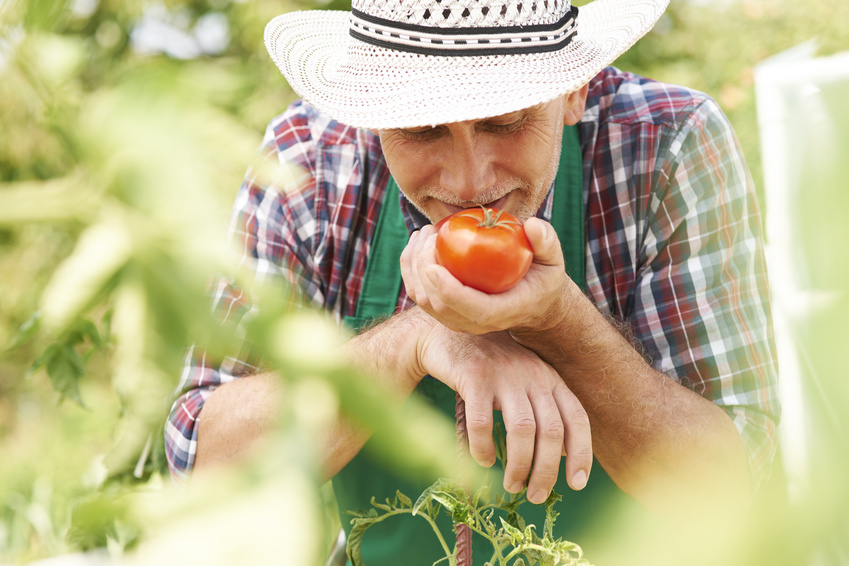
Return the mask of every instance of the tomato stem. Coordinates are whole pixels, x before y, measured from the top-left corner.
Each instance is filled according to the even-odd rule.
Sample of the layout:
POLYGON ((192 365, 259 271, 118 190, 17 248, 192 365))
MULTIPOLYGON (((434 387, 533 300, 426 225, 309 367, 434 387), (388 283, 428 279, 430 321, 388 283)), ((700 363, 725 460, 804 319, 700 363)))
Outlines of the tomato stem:
MULTIPOLYGON (((521 225, 521 222, 510 220, 501 220, 504 211, 485 207, 483 205, 479 205, 484 212, 484 218, 478 222, 478 227, 482 227, 491 228, 513 224, 516 225, 521 225), (493 213, 497 212, 497 213, 493 218, 493 213)), ((462 213, 457 216, 463 216, 477 219, 477 217, 471 214, 462 214, 462 213)))

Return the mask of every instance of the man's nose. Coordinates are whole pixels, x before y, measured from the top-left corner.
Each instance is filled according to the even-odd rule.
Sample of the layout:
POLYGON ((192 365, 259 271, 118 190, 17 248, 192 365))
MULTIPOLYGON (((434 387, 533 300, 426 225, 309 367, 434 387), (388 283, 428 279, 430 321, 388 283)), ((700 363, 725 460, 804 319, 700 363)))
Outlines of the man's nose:
POLYGON ((453 193, 459 200, 473 202, 481 192, 495 185, 496 177, 492 150, 484 137, 470 129, 455 128, 460 131, 452 132, 450 146, 441 167, 441 175, 440 182, 443 188, 453 193))

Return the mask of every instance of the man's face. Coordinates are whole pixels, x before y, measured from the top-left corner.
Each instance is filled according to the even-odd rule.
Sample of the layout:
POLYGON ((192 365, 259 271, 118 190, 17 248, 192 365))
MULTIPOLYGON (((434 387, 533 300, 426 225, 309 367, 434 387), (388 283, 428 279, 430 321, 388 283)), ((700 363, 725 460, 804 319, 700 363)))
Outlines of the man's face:
POLYGON ((461 209, 482 205, 505 210, 524 220, 533 215, 542 203, 555 177, 559 160, 563 124, 576 124, 583 112, 587 87, 579 91, 533 107, 492 118, 446 124, 433 127, 382 130, 378 132, 385 157, 395 180, 408 199, 434 223, 461 209))

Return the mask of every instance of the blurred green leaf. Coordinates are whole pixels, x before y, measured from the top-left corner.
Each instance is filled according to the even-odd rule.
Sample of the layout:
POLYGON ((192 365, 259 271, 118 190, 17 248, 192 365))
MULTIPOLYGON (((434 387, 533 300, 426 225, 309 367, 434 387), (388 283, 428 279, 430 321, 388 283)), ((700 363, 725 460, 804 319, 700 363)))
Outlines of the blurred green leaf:
POLYGON ((85 365, 83 359, 72 345, 66 344, 51 344, 35 362, 33 368, 37 369, 44 366, 53 387, 63 398, 67 398, 84 407, 84 404, 80 394, 78 383, 85 372, 85 365))
POLYGON ((28 35, 27 42, 32 52, 28 63, 33 65, 33 71, 52 88, 57 88, 79 74, 86 64, 87 54, 86 44, 82 38, 57 34, 42 33, 28 35))
POLYGON ((93 344, 95 348, 100 348, 102 345, 101 335, 96 326, 92 321, 84 318, 77 318, 70 330, 69 341, 73 341, 75 343, 81 343, 87 339, 93 344))
POLYGON ((76 171, 68 176, 44 181, 25 181, 7 184, 0 189, 0 226, 14 226, 29 222, 53 222, 85 219, 99 203, 97 194, 87 187, 80 172, 76 171))
POLYGON ((56 27, 67 13, 68 4, 68 0, 29 0, 23 4, 27 6, 24 21, 25 26, 29 29, 34 29, 49 30, 56 27))
POLYGON ((125 546, 131 544, 139 535, 139 527, 127 527, 131 524, 130 503, 126 496, 112 489, 108 491, 95 494, 76 503, 71 511, 70 526, 66 538, 69 543, 82 550, 107 547, 108 538, 121 539, 125 546))
POLYGON ((110 281, 131 257, 135 244, 126 224, 120 224, 117 219, 97 224, 89 228, 82 234, 72 255, 59 266, 45 289, 42 306, 45 326, 52 330, 61 332, 108 290, 110 281))
POLYGON ((30 316, 19 328, 9 343, 6 347, 7 350, 15 349, 28 342, 37 334, 41 326, 41 311, 35 311, 30 316))

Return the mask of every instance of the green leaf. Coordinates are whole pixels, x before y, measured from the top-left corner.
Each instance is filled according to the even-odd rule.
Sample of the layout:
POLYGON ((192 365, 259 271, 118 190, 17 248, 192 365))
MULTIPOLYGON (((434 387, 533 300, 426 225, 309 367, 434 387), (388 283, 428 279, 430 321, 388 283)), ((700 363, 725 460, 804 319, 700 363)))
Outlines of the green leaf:
POLYGON ((540 566, 553 566, 556 564, 562 564, 558 561, 555 561, 555 558, 547 552, 542 552, 535 549, 528 549, 524 554, 531 564, 540 564, 540 566))
POLYGON ((98 296, 108 289, 113 278, 132 256, 135 244, 129 227, 116 218, 90 227, 81 235, 71 256, 58 266, 44 291, 42 298, 42 306, 45 326, 52 329, 62 331, 68 328, 82 312, 92 304, 98 296))
POLYGON ((76 503, 71 511, 70 520, 70 527, 66 536, 66 541, 79 549, 84 550, 106 546, 108 538, 122 539, 126 547, 138 534, 138 528, 129 521, 129 515, 130 509, 127 498, 110 491, 96 494, 76 503))
POLYGON ((558 494, 553 490, 552 490, 544 504, 545 510, 544 535, 549 537, 554 538, 553 532, 555 520, 559 516, 559 512, 555 511, 554 506, 562 500, 562 496, 558 494))
POLYGON ((472 502, 475 507, 489 503, 491 492, 491 486, 488 482, 476 490, 472 498, 472 502))
POLYGON ((497 529, 492 520, 495 511, 494 509, 490 509, 481 514, 481 527, 487 534, 490 538, 494 536, 497 530, 497 529))
POLYGON ((54 27, 66 12, 68 3, 67 0, 63 1, 47 0, 30 0, 27 4, 27 10, 25 14, 24 21, 25 26, 29 29, 39 29, 48 30, 54 27))
POLYGON ((361 509, 357 508, 359 509, 347 510, 344 511, 345 514, 350 515, 356 518, 364 518, 369 516, 369 510, 361 509))
POLYGON ((404 507, 412 508, 412 500, 408 497, 398 490, 397 492, 396 490, 396 495, 398 499, 404 507))
POLYGON ((351 521, 352 527, 347 539, 346 550, 347 555, 353 566, 364 566, 364 562, 362 556, 362 538, 367 529, 379 520, 375 517, 371 518, 356 518, 351 521))
POLYGON ((438 503, 453 514, 454 510, 460 505, 460 500, 459 500, 451 494, 439 491, 435 491, 430 494, 432 500, 438 503))
POLYGON ((77 171, 66 176, 42 181, 21 181, 4 184, 4 190, 0 192, 0 226, 12 226, 38 222, 59 222, 81 217, 89 213, 97 206, 94 191, 87 187, 85 180, 77 171))
POLYGON ((524 519, 515 508, 508 511, 507 518, 507 523, 516 528, 522 531, 526 528, 526 524, 524 519))
POLYGON ((11 350, 24 344, 31 340, 37 333, 41 326, 41 311, 36 309, 29 317, 18 329, 6 348, 7 350, 11 350))
POLYGON ((461 500, 456 503, 452 512, 452 520, 454 524, 464 524, 471 525, 473 522, 473 514, 472 507, 465 501, 461 500))
POLYGON ((102 345, 101 335, 96 326, 93 322, 85 318, 80 317, 75 320, 71 327, 69 335, 69 342, 77 343, 82 342, 87 338, 95 347, 100 348, 102 345))
POLYGON ((27 371, 26 375, 28 376, 35 372, 39 369, 47 365, 48 362, 59 353, 61 345, 57 343, 53 343, 48 346, 34 361, 33 363, 27 371))
POLYGON ((523 534, 520 530, 506 522, 503 518, 499 517, 504 533, 509 536, 514 546, 520 544, 523 539, 523 534))
POLYGON ((436 501, 453 512, 454 504, 457 500, 457 494, 464 495, 464 492, 456 481, 448 478, 440 478, 430 486, 423 491, 412 508, 412 515, 415 516, 424 505, 429 501, 436 501))
POLYGON ((85 371, 85 365, 82 358, 74 347, 66 344, 59 348, 55 352, 45 364, 45 368, 47 372, 52 386, 63 398, 67 398, 85 407, 79 391, 78 383, 85 371))
POLYGON ((371 505, 382 510, 389 512, 393 511, 392 510, 391 506, 387 504, 378 503, 375 498, 376 497, 372 497, 370 501, 371 505))

